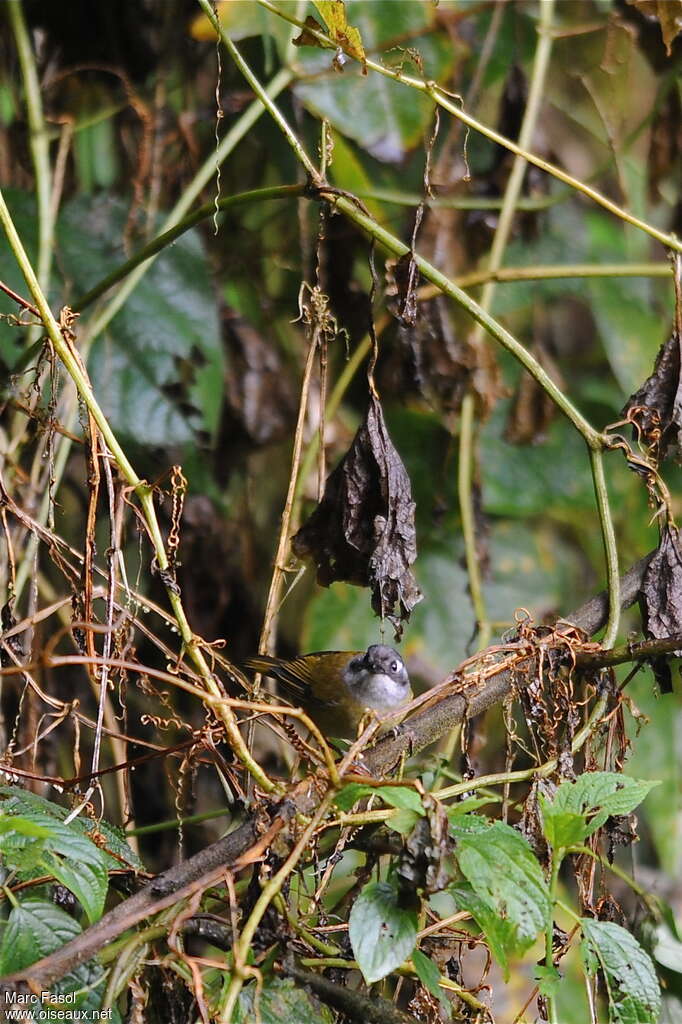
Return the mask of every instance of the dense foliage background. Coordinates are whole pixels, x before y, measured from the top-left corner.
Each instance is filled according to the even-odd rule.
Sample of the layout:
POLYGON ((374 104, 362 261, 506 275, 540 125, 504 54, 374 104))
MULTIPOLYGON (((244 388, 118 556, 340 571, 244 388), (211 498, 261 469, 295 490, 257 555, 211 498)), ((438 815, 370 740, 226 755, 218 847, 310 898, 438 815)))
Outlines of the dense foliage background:
MULTIPOLYGON (((130 1021, 249 1020, 380 1020, 682 1020, 682 831, 679 673, 626 655, 618 669, 576 668, 589 637, 549 629, 601 589, 667 538, 674 554, 658 565, 643 607, 607 623, 606 647, 682 630, 682 583, 676 538, 678 455, 682 142, 682 5, 676 0, 496 0, 352 0, 323 3, 221 0, 219 44, 210 3, 185 0, 105 3, 11 1, 0 12, 0 185, 7 211, 0 256, 2 678, 0 850, 3 879, 0 973, 45 982, 29 965, 101 926, 88 958, 49 978, 78 1008, 130 1021), (412 570, 423 597, 403 624, 401 647, 417 693, 433 687, 488 647, 499 660, 517 643, 544 653, 531 696, 509 696, 406 760, 402 786, 343 762, 343 779, 277 715, 251 731, 245 699, 259 698, 238 668, 256 651, 360 650, 395 633, 374 614, 389 584, 370 566, 361 588, 338 557, 329 588, 289 545, 364 421, 372 393, 393 445, 373 489, 404 463, 416 508, 417 560, 411 565, 411 521, 399 539, 405 575, 385 610, 400 615, 412 570), (262 814, 234 865, 174 903, 160 884, 142 917, 117 927, 104 915, 148 878, 204 848, 262 814), (8 226, 11 218, 38 279, 33 287, 8 226), (284 826, 277 801, 286 791, 298 816, 284 826), (640 390, 667 341, 656 387, 640 390), (58 322, 52 327, 36 295, 40 285, 58 322), (247 740, 256 762, 250 783, 244 765, 247 740), (318 805, 300 794, 315 777, 318 805)), ((408 494, 386 506, 410 519, 408 494)))

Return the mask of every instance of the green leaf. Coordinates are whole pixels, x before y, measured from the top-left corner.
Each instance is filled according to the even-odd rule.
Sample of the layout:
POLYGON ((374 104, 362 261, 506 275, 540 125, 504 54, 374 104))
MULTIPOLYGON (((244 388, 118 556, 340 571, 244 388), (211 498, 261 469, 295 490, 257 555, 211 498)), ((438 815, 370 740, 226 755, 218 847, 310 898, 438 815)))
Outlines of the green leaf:
MULTIPOLYGON (((80 856, 83 850, 82 841, 90 844, 84 856, 95 863, 102 857, 108 868, 118 869, 124 864, 136 869, 144 869, 142 862, 128 845, 121 829, 102 820, 95 824, 88 819, 80 816, 67 826, 62 824, 69 811, 63 807, 27 790, 14 786, 0 786, 1 809, 8 821, 16 821, 18 816, 34 823, 37 827, 46 829, 52 838, 66 835, 74 837, 77 845, 74 856, 80 856), (99 841, 97 846, 89 834, 96 831, 99 841)), ((67 856, 71 850, 53 845, 49 848, 67 856)))
POLYGON ((81 927, 71 916, 51 903, 35 899, 27 899, 11 910, 2 935, 2 943, 0 947, 0 976, 20 970, 54 951, 81 933, 81 927))
POLYGON ((349 783, 337 792, 334 797, 334 803, 341 811, 346 812, 351 810, 359 800, 373 792, 373 788, 359 783, 349 783))
POLYGON ((374 790, 380 795, 382 800, 388 805, 398 809, 413 811, 415 814, 423 816, 424 810, 421 798, 417 791, 409 787, 397 786, 384 786, 374 790))
POLYGON ((679 755, 680 734, 679 713, 671 713, 670 698, 661 699, 654 689, 650 670, 637 675, 627 687, 636 705, 648 720, 647 724, 638 723, 636 737, 632 743, 630 756, 626 765, 626 772, 634 777, 651 778, 661 774, 663 782, 650 793, 638 814, 643 814, 659 860, 664 871, 671 877, 677 877, 682 859, 682 759, 679 755))
POLYGON ((260 989, 253 983, 241 991, 234 1015, 234 1024, 251 1024, 257 1020, 267 1024, 333 1024, 334 1016, 331 1010, 314 996, 301 987, 297 987, 291 979, 266 979, 260 989))
POLYGON ((456 854, 460 869, 476 894, 503 919, 515 926, 518 945, 521 950, 528 948, 545 925, 552 904, 541 867, 527 842, 516 830, 501 822, 496 822, 483 831, 457 835, 456 854))
POLYGON ((502 798, 497 795, 490 795, 479 797, 471 796, 457 802, 446 807, 446 811, 449 819, 453 821, 463 815, 468 814, 477 810, 481 807, 491 803, 500 802, 502 798))
POLYGON ((91 924, 101 917, 108 889, 108 871, 102 860, 90 863, 85 860, 79 863, 54 856, 44 859, 47 870, 59 881, 71 891, 81 904, 91 924))
POLYGON ((448 1020, 451 1016, 451 1006, 439 984, 440 972, 436 964, 420 950, 415 948, 411 957, 415 972, 423 986, 434 996, 438 999, 448 1020))
POLYGON ((544 835, 554 851, 582 843, 593 830, 591 826, 582 815, 568 812, 554 811, 551 806, 541 795, 540 802, 542 813, 544 835))
POLYGON ((619 773, 605 772, 592 772, 581 775, 576 781, 566 781, 561 784, 551 800, 541 797, 541 803, 545 836, 555 849, 578 843, 601 827, 610 815, 628 815, 646 796, 652 788, 660 784, 656 781, 636 780, 619 773))
MULTIPOLYGON (((546 438, 541 445, 511 445, 503 439, 509 405, 501 402, 481 432, 481 456, 486 467, 485 488, 483 494, 485 510, 490 514, 518 519, 551 514, 562 518, 569 514, 572 520, 581 511, 592 511, 594 499, 589 475, 585 471, 584 446, 580 438, 567 421, 558 418, 549 427, 546 438)), ((537 559, 540 568, 544 568, 543 559, 537 559)))
POLYGON ((673 931, 667 922, 661 922, 656 926, 653 950, 654 959, 660 964, 670 970, 682 975, 682 941, 673 931))
POLYGON ((450 832, 453 837, 458 840, 463 837, 471 835, 487 834, 490 829, 492 824, 490 820, 482 815, 467 813, 453 813, 454 807, 448 807, 447 811, 450 822, 450 832))
POLYGON ((583 937, 581 949, 586 970, 593 974, 596 961, 602 970, 609 1002, 609 1020, 615 1024, 657 1024, 661 1005, 660 990, 654 967, 650 957, 629 932, 617 924, 584 918, 581 922, 583 937))
POLYGON ((386 882, 366 884, 355 901, 349 919, 349 935, 353 952, 365 980, 369 984, 385 977, 398 967, 413 951, 417 933, 417 917, 414 911, 404 909, 398 906, 398 889, 386 882))
POLYGON ((470 913, 486 938, 491 953, 501 967, 505 980, 509 980, 509 958, 523 953, 526 947, 519 944, 516 924, 500 916, 497 910, 476 894, 471 886, 464 883, 459 883, 448 890, 455 900, 458 910, 465 910, 470 913))
POLYGON ((334 798, 334 802, 341 811, 348 811, 363 797, 374 795, 378 796, 385 804, 400 809, 413 811, 418 815, 423 815, 424 811, 421 798, 415 790, 409 787, 397 786, 372 787, 358 783, 350 783, 342 788, 334 798))
POLYGON ((440 974, 439 970, 435 963, 420 950, 415 948, 411 958, 417 975, 424 986, 430 993, 438 997, 442 994, 439 984, 440 974))

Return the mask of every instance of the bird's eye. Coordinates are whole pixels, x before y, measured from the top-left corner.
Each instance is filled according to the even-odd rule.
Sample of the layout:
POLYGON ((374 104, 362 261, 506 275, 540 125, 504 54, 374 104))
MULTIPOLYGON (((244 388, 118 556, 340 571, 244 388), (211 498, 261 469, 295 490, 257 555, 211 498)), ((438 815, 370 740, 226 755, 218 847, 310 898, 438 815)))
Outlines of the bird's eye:
POLYGON ((390 666, 390 670, 395 673, 396 672, 397 672, 399 667, 398 662, 394 660, 391 664, 390 666))

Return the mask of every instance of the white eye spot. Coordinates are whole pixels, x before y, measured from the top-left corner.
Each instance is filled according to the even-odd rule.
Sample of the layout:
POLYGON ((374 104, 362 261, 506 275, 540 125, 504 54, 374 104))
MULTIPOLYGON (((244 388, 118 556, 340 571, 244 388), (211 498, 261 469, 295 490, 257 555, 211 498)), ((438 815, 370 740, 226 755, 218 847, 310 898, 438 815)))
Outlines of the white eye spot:
POLYGON ((390 669, 393 673, 397 672, 399 667, 398 662, 394 660, 391 664, 390 669))

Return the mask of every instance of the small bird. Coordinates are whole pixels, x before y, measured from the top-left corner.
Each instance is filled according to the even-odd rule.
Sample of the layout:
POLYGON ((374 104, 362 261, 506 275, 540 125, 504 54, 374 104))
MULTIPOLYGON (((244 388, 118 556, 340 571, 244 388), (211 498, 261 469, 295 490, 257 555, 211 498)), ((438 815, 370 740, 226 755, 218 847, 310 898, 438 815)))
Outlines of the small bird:
POLYGON ((305 710, 326 736, 342 738, 354 738, 361 720, 368 709, 373 709, 380 715, 394 710, 411 699, 412 695, 408 673, 402 658, 393 648, 379 643, 368 647, 366 652, 342 651, 326 651, 309 653, 289 660, 265 656, 252 657, 245 662, 246 666, 278 680, 286 696, 305 710))

